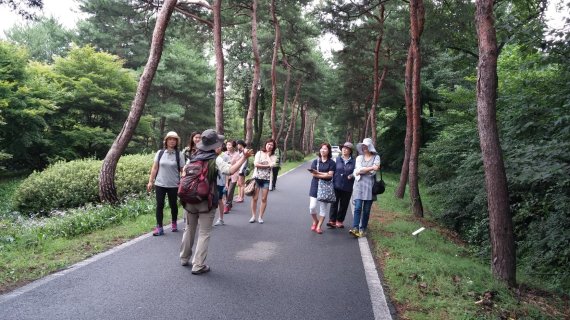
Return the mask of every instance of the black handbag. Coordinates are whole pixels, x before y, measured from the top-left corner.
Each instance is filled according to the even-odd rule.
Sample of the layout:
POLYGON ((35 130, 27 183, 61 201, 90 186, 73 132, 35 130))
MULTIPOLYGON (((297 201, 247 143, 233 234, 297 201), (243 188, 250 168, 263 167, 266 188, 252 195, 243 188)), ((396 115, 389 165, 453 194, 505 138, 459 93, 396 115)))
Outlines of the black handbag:
POLYGON ((372 194, 375 195, 381 194, 385 192, 385 183, 383 180, 382 175, 382 171, 380 168, 380 180, 377 180, 376 175, 374 177, 374 183, 372 189, 372 194))

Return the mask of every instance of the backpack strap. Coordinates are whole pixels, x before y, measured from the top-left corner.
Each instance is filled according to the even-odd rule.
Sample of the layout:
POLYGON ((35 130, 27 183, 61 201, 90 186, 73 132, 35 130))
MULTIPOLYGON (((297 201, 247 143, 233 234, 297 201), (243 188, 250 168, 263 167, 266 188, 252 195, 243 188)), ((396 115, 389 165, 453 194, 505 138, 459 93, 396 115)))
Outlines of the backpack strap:
POLYGON ((160 168, 160 161, 165 151, 164 149, 161 149, 159 152, 157 160, 158 165, 157 168, 156 176, 155 177, 158 175, 158 172, 160 168))

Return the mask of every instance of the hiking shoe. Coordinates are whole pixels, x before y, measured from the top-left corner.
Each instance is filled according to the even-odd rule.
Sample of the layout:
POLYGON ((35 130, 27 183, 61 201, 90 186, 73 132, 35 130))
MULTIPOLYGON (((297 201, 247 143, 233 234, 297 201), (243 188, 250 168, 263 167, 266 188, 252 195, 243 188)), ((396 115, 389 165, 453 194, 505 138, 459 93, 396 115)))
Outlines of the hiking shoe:
POLYGON ((178 231, 177 224, 176 222, 172 222, 171 225, 171 230, 172 232, 176 232, 178 231))
POLYGON ((191 273, 195 275, 197 275, 205 273, 210 272, 210 267, 207 265, 205 265, 202 269, 196 270, 192 270, 191 273))
POLYGON ((164 235, 164 232, 163 227, 156 226, 158 227, 155 227, 153 234, 153 236, 160 236, 164 235))
POLYGON ((221 219, 217 219, 217 220, 214 225, 215 226, 220 226, 224 225, 224 221, 221 219))
POLYGON ((357 228, 353 228, 349 230, 349 233, 354 236, 357 237, 358 237, 359 231, 357 228))

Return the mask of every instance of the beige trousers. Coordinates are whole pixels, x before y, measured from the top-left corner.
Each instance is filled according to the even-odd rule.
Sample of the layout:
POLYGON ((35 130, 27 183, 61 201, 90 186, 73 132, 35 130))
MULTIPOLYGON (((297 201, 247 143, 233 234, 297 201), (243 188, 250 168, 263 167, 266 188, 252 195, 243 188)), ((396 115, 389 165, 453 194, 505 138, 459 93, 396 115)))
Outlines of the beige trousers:
POLYGON ((193 251, 192 250, 196 234, 198 230, 198 240, 196 246, 195 253, 192 262, 192 270, 197 271, 204 268, 207 255, 209 241, 216 210, 216 208, 204 213, 190 213, 193 212, 207 210, 207 205, 205 202, 204 205, 200 204, 196 205, 187 205, 185 208, 184 213, 186 220, 186 227, 182 239, 180 255, 181 262, 188 262, 192 256, 193 251))

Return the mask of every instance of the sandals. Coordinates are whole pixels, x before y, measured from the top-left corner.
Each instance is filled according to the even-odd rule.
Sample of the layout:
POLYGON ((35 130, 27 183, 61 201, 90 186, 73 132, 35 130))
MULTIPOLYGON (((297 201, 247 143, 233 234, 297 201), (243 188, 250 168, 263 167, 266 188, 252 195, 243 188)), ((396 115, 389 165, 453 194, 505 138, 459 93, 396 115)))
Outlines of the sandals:
POLYGON ((332 229, 336 228, 336 221, 330 221, 326 223, 327 227, 332 229))

